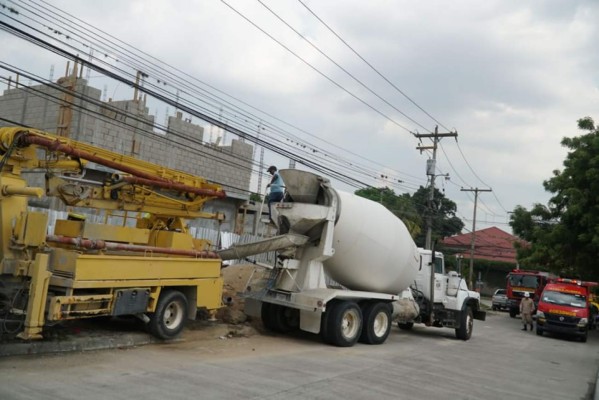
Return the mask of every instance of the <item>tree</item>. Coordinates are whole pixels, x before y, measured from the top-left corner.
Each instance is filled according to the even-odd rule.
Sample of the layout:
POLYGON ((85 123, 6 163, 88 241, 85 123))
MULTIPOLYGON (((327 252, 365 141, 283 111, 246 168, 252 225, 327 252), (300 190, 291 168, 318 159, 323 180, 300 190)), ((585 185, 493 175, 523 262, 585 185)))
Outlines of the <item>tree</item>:
POLYGON ((530 243, 535 243, 535 246, 524 246, 517 242, 514 243, 517 253, 517 258, 521 266, 525 268, 538 269, 548 269, 551 264, 551 249, 545 245, 543 240, 550 232, 554 221, 551 212, 548 207, 538 203, 529 211, 518 205, 511 214, 510 220, 510 224, 514 232, 522 239, 530 243))
POLYGON ((409 194, 396 195, 394 191, 387 187, 378 188, 370 187, 357 190, 355 194, 373 201, 380 203, 388 209, 395 215, 403 221, 413 238, 420 233, 422 221, 417 211, 414 206, 409 194))
MULTIPOLYGON (((464 227, 462 220, 456 216, 457 207, 455 203, 446 197, 442 192, 435 188, 434 191, 434 197, 432 207, 429 203, 430 189, 421 186, 412 196, 413 202, 419 214, 424 218, 432 213, 432 240, 434 241, 438 239, 455 235, 460 233, 464 227)), ((425 244, 426 236, 426 227, 415 239, 417 244, 422 247, 425 244)))
MULTIPOLYGON (((424 246, 426 228, 424 225, 424 218, 428 212, 427 206, 429 193, 428 189, 421 187, 411 196, 408 194, 396 195, 392 189, 385 187, 383 188, 368 188, 357 190, 355 194, 369 199, 373 201, 381 203, 403 221, 417 244, 420 246, 424 246)), ((462 221, 454 215, 457 208, 455 203, 447 198, 439 191, 435 190, 434 210, 436 210, 433 217, 433 239, 437 238, 449 236, 460 233, 464 225, 462 221)))
POLYGON ((252 192, 251 194, 250 192, 250 198, 248 198, 252 201, 258 202, 262 202, 262 196, 261 194, 252 192))
POLYGON ((599 279, 599 131, 591 117, 578 120, 578 127, 588 133, 572 138, 562 138, 561 145, 569 149, 561 171, 555 170, 551 178, 543 182, 544 189, 553 194, 546 207, 537 203, 530 212, 518 206, 511 217, 510 223, 515 233, 531 243, 531 248, 527 250, 519 249, 519 259, 526 263, 537 263, 565 276, 578 277, 585 279, 599 279))

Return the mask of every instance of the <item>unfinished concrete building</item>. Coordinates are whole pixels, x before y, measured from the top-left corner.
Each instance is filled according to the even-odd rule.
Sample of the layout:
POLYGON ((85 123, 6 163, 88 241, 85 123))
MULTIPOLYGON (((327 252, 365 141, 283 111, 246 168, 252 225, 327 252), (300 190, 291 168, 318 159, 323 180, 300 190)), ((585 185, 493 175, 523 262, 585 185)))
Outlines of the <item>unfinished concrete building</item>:
MULTIPOLYGON (((5 121, 0 121, 0 126, 22 125, 66 136, 70 138, 168 167, 197 175, 223 186, 228 195, 227 199, 210 202, 204 210, 210 212, 217 211, 225 213, 225 221, 218 226, 215 221, 193 221, 190 226, 200 226, 232 232, 239 231, 236 225, 237 209, 248 200, 253 149, 252 145, 234 138, 229 146, 221 146, 204 142, 203 128, 187 119, 179 112, 168 118, 166 132, 155 132, 154 116, 149 114, 145 99, 135 94, 133 100, 117 101, 101 101, 101 90, 88 85, 87 81, 75 75, 61 78, 56 82, 61 86, 68 89, 68 93, 46 85, 25 86, 12 84, 0 97, 0 114, 5 121)), ((31 205, 49 208, 51 204, 38 202, 31 205)))

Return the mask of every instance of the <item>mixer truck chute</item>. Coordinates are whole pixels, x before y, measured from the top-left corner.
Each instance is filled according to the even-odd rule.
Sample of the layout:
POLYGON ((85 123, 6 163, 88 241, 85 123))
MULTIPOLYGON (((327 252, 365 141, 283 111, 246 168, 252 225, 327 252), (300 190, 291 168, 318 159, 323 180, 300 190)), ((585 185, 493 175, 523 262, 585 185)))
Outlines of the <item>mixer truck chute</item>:
POLYGON ((281 170, 288 194, 284 201, 273 207, 272 213, 277 225, 278 235, 272 238, 223 250, 219 254, 224 260, 241 258, 269 251, 278 251, 278 260, 267 288, 259 292, 248 293, 246 299, 246 313, 251 316, 261 317, 265 326, 273 331, 284 332, 297 329, 321 335, 324 341, 339 346, 351 346, 358 341, 370 344, 381 344, 387 339, 393 321, 397 321, 400 328, 409 329, 416 321, 435 326, 455 328, 457 337, 466 340, 470 338, 474 319, 485 319, 485 313, 480 310, 480 294, 468 290, 464 280, 455 274, 445 275, 442 256, 438 252, 433 260, 431 251, 418 249, 404 224, 382 205, 355 195, 335 190, 327 179, 311 173, 297 170, 281 170), (431 271, 437 272, 432 280, 431 271))

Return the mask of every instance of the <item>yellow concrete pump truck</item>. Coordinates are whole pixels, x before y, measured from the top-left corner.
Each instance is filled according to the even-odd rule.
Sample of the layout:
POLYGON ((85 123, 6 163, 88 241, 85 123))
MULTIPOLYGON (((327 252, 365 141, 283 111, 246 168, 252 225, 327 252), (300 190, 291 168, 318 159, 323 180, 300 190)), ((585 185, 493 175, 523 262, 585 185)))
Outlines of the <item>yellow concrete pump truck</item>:
POLYGON ((4 330, 12 329, 19 339, 42 339, 45 327, 61 321, 100 316, 136 315, 143 321, 152 334, 165 340, 178 336, 188 319, 193 319, 200 307, 213 315, 222 303, 221 260, 209 247, 208 241, 193 238, 188 231, 186 220, 198 218, 223 219, 222 214, 205 213, 201 210, 207 201, 226 196, 222 188, 201 178, 52 134, 30 129, 13 127, 0 129, 0 323, 4 330), (27 198, 45 196, 59 198, 66 206, 91 208, 104 215, 120 215, 123 224, 91 223, 82 218, 70 218, 55 221, 53 232, 48 232, 49 213, 29 210, 27 198), (45 172, 45 188, 29 186, 22 174, 29 171, 45 172), (93 170, 87 167, 92 163, 104 166, 93 170))

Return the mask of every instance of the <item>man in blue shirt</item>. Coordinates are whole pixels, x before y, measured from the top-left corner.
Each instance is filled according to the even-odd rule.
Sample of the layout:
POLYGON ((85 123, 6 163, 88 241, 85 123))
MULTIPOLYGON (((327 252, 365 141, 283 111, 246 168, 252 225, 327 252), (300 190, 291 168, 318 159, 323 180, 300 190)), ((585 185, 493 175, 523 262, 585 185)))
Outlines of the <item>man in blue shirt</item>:
POLYGON ((266 170, 273 176, 270 182, 266 187, 271 189, 268 198, 269 219, 273 220, 271 219, 271 203, 274 203, 282 201, 284 196, 284 190, 285 188, 283 180, 277 171, 277 168, 273 165, 266 170))

